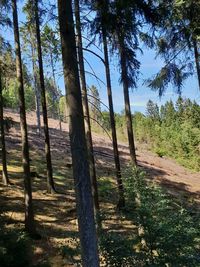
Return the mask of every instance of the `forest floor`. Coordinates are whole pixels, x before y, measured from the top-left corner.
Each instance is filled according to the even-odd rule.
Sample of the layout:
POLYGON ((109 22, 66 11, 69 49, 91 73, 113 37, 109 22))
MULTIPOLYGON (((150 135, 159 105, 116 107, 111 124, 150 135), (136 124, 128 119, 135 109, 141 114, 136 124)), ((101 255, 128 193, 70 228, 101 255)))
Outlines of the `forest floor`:
MULTIPOLYGON (((63 194, 50 195, 46 193, 44 139, 43 134, 39 137, 36 130, 36 120, 34 112, 29 112, 27 116, 30 150, 31 166, 31 170, 37 172, 39 176, 33 178, 33 195, 35 215, 38 230, 42 236, 42 240, 34 241, 33 247, 32 258, 34 264, 47 262, 47 266, 51 266, 55 267, 60 266, 79 266, 74 263, 78 258, 75 251, 77 244, 77 221, 75 211, 75 203, 72 174, 68 129, 68 125, 62 122, 62 133, 59 129, 59 123, 57 120, 49 119, 49 123, 51 142, 52 159, 55 181, 57 190, 63 194)), ((185 201, 193 203, 200 208, 200 173, 194 173, 177 164, 174 160, 164 157, 162 158, 152 153, 143 145, 137 144, 137 153, 138 163, 146 172, 152 181, 158 182, 177 198, 183 198, 185 201)), ((0 200, 2 211, 7 227, 23 227, 24 214, 23 191, 23 184, 21 162, 21 156, 19 114, 10 110, 6 110, 5 116, 13 118, 14 124, 6 136, 6 140, 8 155, 8 165, 9 177, 13 185, 5 189, 0 182, 0 200)), ((134 226, 125 218, 116 212, 117 194, 117 190, 114 173, 114 165, 112 149, 112 144, 108 137, 94 133, 93 135, 95 158, 97 169, 101 210, 107 214, 104 220, 104 227, 113 229, 124 232, 134 230, 134 226)), ((122 167, 125 168, 129 161, 129 156, 127 144, 120 143, 119 148, 122 167)))

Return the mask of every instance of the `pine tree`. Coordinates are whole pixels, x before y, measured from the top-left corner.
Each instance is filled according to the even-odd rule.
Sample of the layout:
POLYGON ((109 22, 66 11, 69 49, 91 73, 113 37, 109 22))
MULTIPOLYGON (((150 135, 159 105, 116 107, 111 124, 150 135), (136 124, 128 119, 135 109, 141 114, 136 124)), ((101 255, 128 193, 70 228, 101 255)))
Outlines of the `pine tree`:
POLYGON ((197 77, 200 90, 200 76, 199 43, 199 36, 200 6, 199 1, 188 0, 179 1, 181 0, 172 1, 168 1, 158 1, 158 14, 160 14, 160 19, 156 24, 157 29, 159 29, 154 39, 155 43, 154 47, 156 48, 157 52, 164 60, 164 65, 159 72, 147 81, 150 88, 154 90, 158 90, 160 97, 164 94, 169 84, 172 83, 174 88, 178 94, 180 94, 185 80, 190 76, 194 74, 196 68, 197 77))
POLYGON ((0 120, 1 138, 1 145, 2 163, 2 176, 3 184, 7 186, 10 183, 8 178, 7 165, 6 148, 5 140, 4 123, 3 107, 4 107, 2 91, 3 91, 2 77, 2 73, 1 66, 0 64, 0 120))
MULTIPOLYGON (((10 182, 8 177, 7 166, 6 146, 5 138, 4 123, 4 108, 3 89, 3 78, 2 80, 3 73, 2 68, 3 70, 3 55, 2 55, 8 48, 2 36, 0 36, 0 51, 2 58, 0 58, 0 119, 1 139, 1 145, 2 165, 2 178, 3 184, 7 186, 10 182)), ((3 1, 0 4, 0 10, 2 15, 0 15, 0 26, 6 26, 10 25, 10 21, 6 14, 3 14, 8 7, 7 5, 8 4, 3 1)))
POLYGON ((31 236, 35 236, 36 232, 35 226, 33 209, 32 200, 32 190, 30 172, 30 163, 29 152, 28 135, 27 130, 26 113, 25 106, 24 91, 24 87, 22 67, 21 53, 20 42, 19 32, 18 19, 17 7, 16 0, 12 0, 13 20, 14 34, 15 46, 16 62, 16 66, 17 82, 19 99, 20 117, 21 134, 22 144, 22 159, 24 175, 24 184, 25 206, 25 229, 31 236))
POLYGON ((93 206, 91 187, 89 168, 87 157, 87 147, 85 138, 84 121, 82 103, 81 92, 79 80, 78 67, 76 52, 76 47, 74 27, 72 8, 72 1, 58 0, 58 9, 60 30, 62 47, 62 53, 65 83, 69 112, 69 130, 71 149, 72 157, 73 173, 75 184, 76 199, 79 230, 81 244, 82 264, 85 267, 91 266, 94 267, 99 267, 99 262, 97 244, 97 239, 95 225, 93 206))
MULTIPOLYGON (((49 62, 46 67, 50 67, 50 72, 51 72, 54 89, 54 95, 53 102, 57 102, 58 103, 61 96, 61 94, 57 85, 56 78, 56 63, 60 60, 61 50, 60 45, 60 41, 55 32, 49 25, 45 25, 43 30, 42 32, 41 39, 43 51, 43 57, 45 58, 46 62, 49 62)), ((62 132, 62 126, 60 110, 59 105, 54 105, 54 109, 56 109, 54 112, 56 111, 59 121, 60 132, 61 130, 62 132)))
POLYGON ((36 53, 37 48, 36 43, 36 33, 34 21, 33 6, 32 7, 33 4, 28 0, 24 6, 23 7, 23 11, 26 15, 26 20, 25 25, 20 28, 22 38, 23 42, 23 50, 25 50, 30 58, 31 58, 32 64, 33 81, 33 85, 35 93, 35 103, 36 111, 35 109, 37 121, 37 131, 40 137, 41 133, 41 129, 40 110, 40 105, 41 99, 40 94, 39 77, 38 72, 39 74, 37 63, 37 51, 36 53))
POLYGON ((88 151, 88 155, 90 170, 92 189, 93 195, 94 205, 98 218, 99 206, 98 191, 95 164, 94 153, 93 148, 92 135, 91 130, 90 115, 88 101, 87 89, 85 73, 84 61, 83 52, 82 38, 81 27, 80 13, 79 0, 75 0, 74 2, 75 8, 76 30, 77 36, 78 56, 80 73, 80 77, 82 90, 83 106, 85 121, 86 136, 88 151))
POLYGON ((37 47, 38 58, 39 70, 40 85, 41 93, 41 97, 43 116, 44 129, 45 141, 45 152, 46 156, 47 172, 47 190, 50 194, 55 192, 55 187, 53 177, 53 173, 51 156, 50 141, 49 135, 48 118, 47 111, 46 98, 46 94, 43 67, 42 50, 41 45, 40 26, 39 15, 38 4, 38 0, 35 0, 34 10, 35 18, 36 31, 37 47))
POLYGON ((112 134, 112 140, 114 157, 116 174, 117 181, 119 193, 119 198, 118 207, 123 207, 125 204, 124 192, 122 179, 121 176, 121 171, 119 155, 117 139, 115 120, 115 117, 113 103, 112 91, 111 80, 110 72, 109 59, 108 48, 107 35, 107 29, 106 29, 109 18, 108 13, 108 8, 109 2, 106 0, 102 1, 97 1, 97 19, 100 23, 99 28, 96 29, 97 32, 100 33, 102 42, 103 42, 104 56, 104 61, 106 77, 107 91, 109 108, 110 122, 112 134))

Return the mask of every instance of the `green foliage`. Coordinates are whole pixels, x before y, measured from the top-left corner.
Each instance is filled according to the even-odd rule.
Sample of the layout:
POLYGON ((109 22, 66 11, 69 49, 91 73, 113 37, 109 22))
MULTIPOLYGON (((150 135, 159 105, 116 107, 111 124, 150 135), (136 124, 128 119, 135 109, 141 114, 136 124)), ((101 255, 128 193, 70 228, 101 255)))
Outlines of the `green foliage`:
POLYGON ((66 96, 61 96, 59 100, 59 108, 61 116, 62 121, 65 121, 66 122, 68 118, 67 117, 67 107, 66 100, 66 96))
POLYGON ((124 181, 127 207, 123 214, 132 222, 133 226, 137 226, 137 231, 133 231, 121 234, 113 231, 108 232, 103 229, 100 236, 100 248, 103 266, 166 266, 170 267, 174 266, 179 267, 185 266, 190 267, 195 267, 200 266, 199 235, 199 218, 190 216, 189 212, 180 205, 178 201, 174 200, 159 187, 146 181, 145 173, 138 169, 132 168, 128 168, 124 174, 124 181))
POLYGON ((29 250, 30 246, 28 238, 24 232, 22 232, 11 230, 6 230, 1 228, 0 231, 0 263, 1 267, 19 267, 26 266, 26 267, 30 266, 29 254, 29 250))
POLYGON ((110 120, 110 116, 109 112, 105 111, 102 112, 103 118, 102 119, 103 123, 103 127, 107 130, 110 131, 111 129, 110 120))
POLYGON ((145 179, 145 174, 135 169, 130 169, 126 174, 125 184, 127 199, 133 201, 135 195, 137 200, 136 210, 137 216, 137 226, 143 229, 142 234, 139 235, 140 239, 145 240, 145 244, 142 249, 145 253, 147 258, 147 265, 154 266, 174 266, 199 266, 199 260, 200 254, 198 244, 200 236, 199 235, 199 224, 193 221, 193 219, 186 210, 178 203, 177 203, 160 188, 160 187, 147 183, 145 179))
POLYGON ((16 83, 14 80, 11 80, 9 84, 10 85, 6 87, 4 91, 3 89, 3 94, 5 106, 7 107, 16 109, 18 106, 18 97, 17 97, 18 95, 16 83))
POLYGON ((30 111, 35 110, 35 93, 32 87, 30 86, 26 86, 25 89, 25 98, 26 110, 30 111))
POLYGON ((47 105, 48 113, 49 116, 54 118, 58 118, 58 117, 59 99, 61 95, 61 93, 56 86, 54 82, 51 78, 47 78, 46 76, 45 80, 46 96, 46 101, 47 105))
POLYGON ((177 89, 177 93, 179 93, 180 94, 184 81, 190 76, 192 72, 186 71, 185 65, 181 67, 173 63, 168 63, 152 78, 154 79, 148 79, 147 82, 148 85, 152 90, 157 91, 158 91, 160 97, 163 95, 166 90, 169 83, 172 82, 173 87, 177 89))
MULTIPOLYGON (((18 100, 18 94, 16 81, 13 79, 14 80, 10 80, 8 86, 3 90, 3 94, 5 106, 6 107, 14 109, 17 109, 19 105, 18 100)), ((35 95, 34 91, 32 87, 28 85, 25 85, 25 97, 26 109, 29 110, 34 110, 35 108, 35 95)))
POLYGON ((102 118, 101 113, 101 107, 100 98, 98 90, 95 86, 92 85, 90 89, 89 95, 88 96, 90 112, 90 117, 92 118, 92 122, 93 124, 97 123, 94 121, 101 121, 102 118))
POLYGON ((133 248, 132 250, 133 244, 133 240, 124 238, 124 236, 118 233, 114 232, 110 232, 108 233, 102 232, 101 235, 100 241, 99 243, 102 256, 101 264, 104 266, 112 267, 110 266, 116 267, 131 266, 135 266, 136 261, 133 256, 133 248))
POLYGON ((195 101, 193 102, 188 99, 182 99, 180 96, 174 106, 173 101, 168 101, 159 109, 156 104, 152 102, 148 102, 146 116, 140 113, 134 114, 133 121, 135 130, 136 138, 139 142, 147 143, 152 150, 161 157, 166 155, 173 158, 186 167, 196 170, 200 170, 200 124, 199 126, 200 118, 200 106, 195 101))
MULTIPOLYGON (((158 91, 160 96, 161 96, 165 93, 168 86, 171 82, 175 91, 179 93, 181 92, 184 82, 188 77, 194 74, 195 68, 198 69, 198 52, 195 51, 199 44, 199 37, 200 33, 199 22, 200 6, 199 1, 190 0, 186 1, 179 0, 173 1, 162 1, 156 1, 158 5, 160 4, 157 9, 158 13, 160 13, 158 24, 158 34, 152 34, 154 40, 153 45, 157 51, 157 55, 160 55, 164 61, 164 65, 158 73, 151 79, 147 80, 148 86, 152 89, 158 91), (194 63, 194 58, 196 62, 196 67, 194 63)), ((152 47, 152 41, 149 46, 152 47)))
POLYGON ((151 100, 150 99, 147 103, 147 111, 146 111, 148 118, 149 116, 152 120, 159 121, 160 119, 159 108, 157 104, 156 104, 151 100))

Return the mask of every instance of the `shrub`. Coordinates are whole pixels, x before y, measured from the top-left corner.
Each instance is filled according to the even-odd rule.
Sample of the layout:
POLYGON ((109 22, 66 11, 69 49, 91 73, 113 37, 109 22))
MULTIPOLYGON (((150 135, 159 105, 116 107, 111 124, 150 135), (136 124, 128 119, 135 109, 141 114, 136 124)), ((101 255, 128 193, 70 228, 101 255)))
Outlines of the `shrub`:
POLYGON ((30 266, 30 259, 29 261, 30 256, 29 252, 30 246, 28 238, 24 232, 20 232, 15 230, 7 230, 0 228, 0 266, 3 267, 21 267, 26 266, 26 267, 30 266))
POLYGON ((126 174, 125 183, 126 193, 128 202, 133 201, 133 197, 137 195, 138 201, 136 208, 137 219, 136 224, 143 229, 142 234, 138 237, 146 242, 143 248, 143 253, 145 250, 147 257, 148 255, 146 265, 157 266, 200 266, 199 260, 200 258, 200 253, 198 245, 199 237, 199 226, 189 214, 187 210, 182 207, 179 203, 177 203, 158 186, 150 184, 145 180, 145 174, 137 169, 130 169, 126 174))
POLYGON ((132 223, 137 226, 138 231, 125 234, 103 230, 100 236, 100 247, 104 266, 145 266, 192 267, 196 267, 200 266, 200 248, 198 243, 200 240, 200 235, 199 220, 198 216, 194 218, 190 215, 188 211, 175 201, 158 186, 149 183, 145 178, 145 173, 138 169, 129 168, 124 175, 125 192, 127 207, 123 214, 127 216, 132 223))

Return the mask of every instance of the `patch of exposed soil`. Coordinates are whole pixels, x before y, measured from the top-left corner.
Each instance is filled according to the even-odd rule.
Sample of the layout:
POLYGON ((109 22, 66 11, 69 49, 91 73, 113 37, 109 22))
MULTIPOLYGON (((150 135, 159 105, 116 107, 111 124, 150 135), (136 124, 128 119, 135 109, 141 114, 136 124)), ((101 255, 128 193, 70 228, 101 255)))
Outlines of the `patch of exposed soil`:
MULTIPOLYGON (((62 122, 62 133, 59 129, 59 122, 53 119, 49 119, 53 168, 57 190, 64 194, 52 195, 46 194, 46 181, 44 145, 44 138, 43 133, 39 137, 36 128, 36 117, 34 112, 29 112, 27 116, 30 149, 31 163, 31 168, 39 174, 39 177, 33 178, 33 194, 35 214, 38 228, 43 237, 41 241, 34 241, 34 249, 33 262, 39 263, 44 259, 48 259, 51 266, 74 266, 70 258, 65 259, 59 254, 64 246, 73 246, 74 238, 77 234, 77 224, 76 215, 74 211, 75 205, 72 174, 72 170, 70 166, 71 161, 68 131, 68 124, 62 122)), ((169 192, 177 196, 181 195, 185 196, 187 200, 193 199, 198 205, 200 202, 200 173, 194 173, 177 164, 174 160, 163 157, 163 159, 155 155, 143 146, 138 144, 137 151, 138 164, 146 171, 150 179, 157 181, 168 189, 169 192)), ((12 118, 15 123, 6 137, 6 141, 8 154, 8 168, 10 179, 14 184, 6 189, 0 183, 0 197, 2 212, 6 220, 7 225, 23 225, 24 216, 23 187, 21 163, 20 158, 21 154, 19 116, 18 112, 14 112, 10 110, 6 110, 6 116, 12 118)), ((111 142, 108 137, 93 133, 94 150, 98 177, 114 177, 113 167, 114 168, 113 154, 111 142)), ((117 228, 120 224, 120 231, 130 231, 131 226, 128 221, 124 221, 122 226, 122 218, 117 216, 115 212, 115 207, 117 196, 113 192, 111 201, 101 202, 101 207, 110 211, 110 215, 105 222, 105 227, 117 228)), ((127 144, 120 142, 119 147, 121 161, 123 165, 129 163, 129 156, 127 144)))

